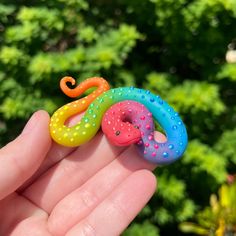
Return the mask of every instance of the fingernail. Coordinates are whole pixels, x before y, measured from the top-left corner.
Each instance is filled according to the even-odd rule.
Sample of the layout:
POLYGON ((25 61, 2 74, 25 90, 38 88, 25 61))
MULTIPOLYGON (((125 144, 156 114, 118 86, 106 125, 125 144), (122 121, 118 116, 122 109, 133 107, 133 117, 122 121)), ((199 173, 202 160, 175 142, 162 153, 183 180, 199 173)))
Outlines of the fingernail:
POLYGON ((22 132, 22 134, 25 134, 31 132, 33 130, 37 123, 38 112, 37 112, 33 114, 25 126, 22 132))

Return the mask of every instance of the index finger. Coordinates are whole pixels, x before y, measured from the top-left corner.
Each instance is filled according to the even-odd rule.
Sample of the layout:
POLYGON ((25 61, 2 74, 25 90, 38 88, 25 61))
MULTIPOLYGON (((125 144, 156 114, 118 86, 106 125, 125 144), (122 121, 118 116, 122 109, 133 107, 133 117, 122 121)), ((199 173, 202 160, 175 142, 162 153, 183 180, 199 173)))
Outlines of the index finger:
MULTIPOLYGON (((18 192, 22 192, 23 191, 29 186, 38 178, 42 175, 53 166, 69 155, 79 147, 73 147, 75 148, 63 146, 53 141, 48 153, 47 153, 46 157, 40 166, 38 170, 34 173, 32 177, 25 182, 18 190, 18 192)), ((75 124, 80 120, 84 113, 82 113, 80 114, 75 116, 70 119, 66 124, 69 126, 71 126, 75 124)))
POLYGON ((45 157, 51 144, 51 141, 48 130, 48 126, 49 118, 47 113, 43 111, 40 111, 35 113, 27 124, 26 127, 20 136, 0 150, 0 200, 6 196, 14 191, 27 179, 34 173, 41 163, 45 157))

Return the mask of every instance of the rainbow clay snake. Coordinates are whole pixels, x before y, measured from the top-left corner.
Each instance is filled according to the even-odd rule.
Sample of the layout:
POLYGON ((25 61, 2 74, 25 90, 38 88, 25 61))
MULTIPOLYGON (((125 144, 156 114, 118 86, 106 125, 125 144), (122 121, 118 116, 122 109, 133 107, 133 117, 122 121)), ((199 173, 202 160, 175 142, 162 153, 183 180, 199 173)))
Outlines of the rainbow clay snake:
MULTIPOLYGON (((187 146, 187 134, 185 126, 177 112, 164 101, 160 97, 153 94, 146 90, 130 87, 126 87, 110 89, 108 84, 103 78, 91 78, 84 81, 74 89, 67 89, 66 82, 75 82, 71 77, 64 77, 61 82, 61 87, 65 94, 73 97, 81 95, 87 89, 94 86, 98 87, 93 93, 83 98, 65 105, 58 109, 52 116, 50 124, 50 132, 53 139, 58 143, 67 146, 78 146, 91 140, 95 135, 99 129, 105 112, 113 105, 119 102, 127 100, 138 102, 145 106, 148 111, 161 126, 164 130, 168 140, 164 143, 155 143, 157 147, 154 154, 142 155, 146 160, 161 165, 172 163, 181 157, 187 146), (70 117, 86 110, 86 111, 80 122, 72 127, 68 127, 64 124, 70 117)), ((141 117, 138 117, 141 121, 146 119, 146 115, 141 117)), ((112 129, 112 126, 109 130, 109 133, 112 129)), ((132 126, 130 130, 134 130, 132 126)), ((145 148, 142 144, 141 147, 145 148)), ((107 125, 109 123, 107 119, 107 125)), ((131 132, 128 129, 127 132, 131 132)), ((115 133, 118 130, 114 130, 115 133)))

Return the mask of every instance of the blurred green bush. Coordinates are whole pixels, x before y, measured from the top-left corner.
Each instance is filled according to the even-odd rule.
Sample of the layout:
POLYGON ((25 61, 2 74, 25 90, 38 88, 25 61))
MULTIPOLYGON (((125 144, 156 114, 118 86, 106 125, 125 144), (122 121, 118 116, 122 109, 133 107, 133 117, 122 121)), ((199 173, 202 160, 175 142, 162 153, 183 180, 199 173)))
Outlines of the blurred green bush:
POLYGON ((159 181, 158 191, 129 228, 123 235, 180 235, 178 223, 191 219, 199 209, 203 209, 208 203, 208 197, 225 182, 227 174, 236 172, 236 104, 236 64, 226 62, 225 57, 227 50, 233 50, 236 46, 236 0, 116 0, 112 1, 104 0, 89 1, 81 0, 16 1, 12 0, 2 0, 0 6, 0 146, 4 145, 17 135, 30 115, 38 109, 45 109, 50 113, 70 100, 59 91, 59 80, 66 75, 74 76, 78 82, 90 76, 102 76, 108 79, 112 86, 132 86, 142 87, 160 95, 180 113, 187 126, 190 140, 188 149, 182 160, 166 168, 159 168, 155 171, 159 181))
POLYGON ((219 190, 218 197, 213 193, 210 197, 210 205, 201 211, 196 215, 196 219, 199 224, 188 222, 184 222, 180 224, 180 231, 187 233, 194 233, 197 235, 210 235, 214 236, 235 235, 236 227, 236 204, 235 206, 236 198, 236 185, 235 176, 231 176, 233 183, 227 184, 222 185, 219 190))

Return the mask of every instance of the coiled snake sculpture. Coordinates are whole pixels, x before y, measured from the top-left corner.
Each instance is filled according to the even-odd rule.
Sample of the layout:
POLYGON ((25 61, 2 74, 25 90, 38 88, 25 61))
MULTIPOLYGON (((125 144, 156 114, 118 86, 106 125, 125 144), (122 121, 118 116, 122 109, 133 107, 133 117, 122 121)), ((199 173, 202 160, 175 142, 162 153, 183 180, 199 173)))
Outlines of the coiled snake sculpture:
POLYGON ((81 95, 88 89, 92 87, 97 87, 97 89, 87 96, 67 104, 61 107, 52 115, 50 125, 50 132, 53 139, 58 143, 63 145, 72 147, 81 145, 92 139, 96 134, 102 123, 102 130, 111 142, 116 145, 123 146, 136 143, 139 151, 146 160, 159 165, 164 165, 169 164, 179 159, 185 151, 187 144, 187 132, 185 126, 178 113, 170 106, 158 96, 154 95, 150 91, 132 87, 125 87, 110 89, 109 85, 105 79, 98 77, 89 78, 81 83, 76 87, 71 89, 67 85, 68 82, 75 86, 75 80, 71 77, 64 77, 60 83, 60 87, 65 94, 71 97, 76 97, 81 95), (164 130, 168 140, 164 143, 158 143, 154 137, 154 125, 153 118, 157 121, 164 130), (84 111, 85 113, 81 120, 75 125, 71 127, 66 126, 65 123, 69 118, 84 111))

